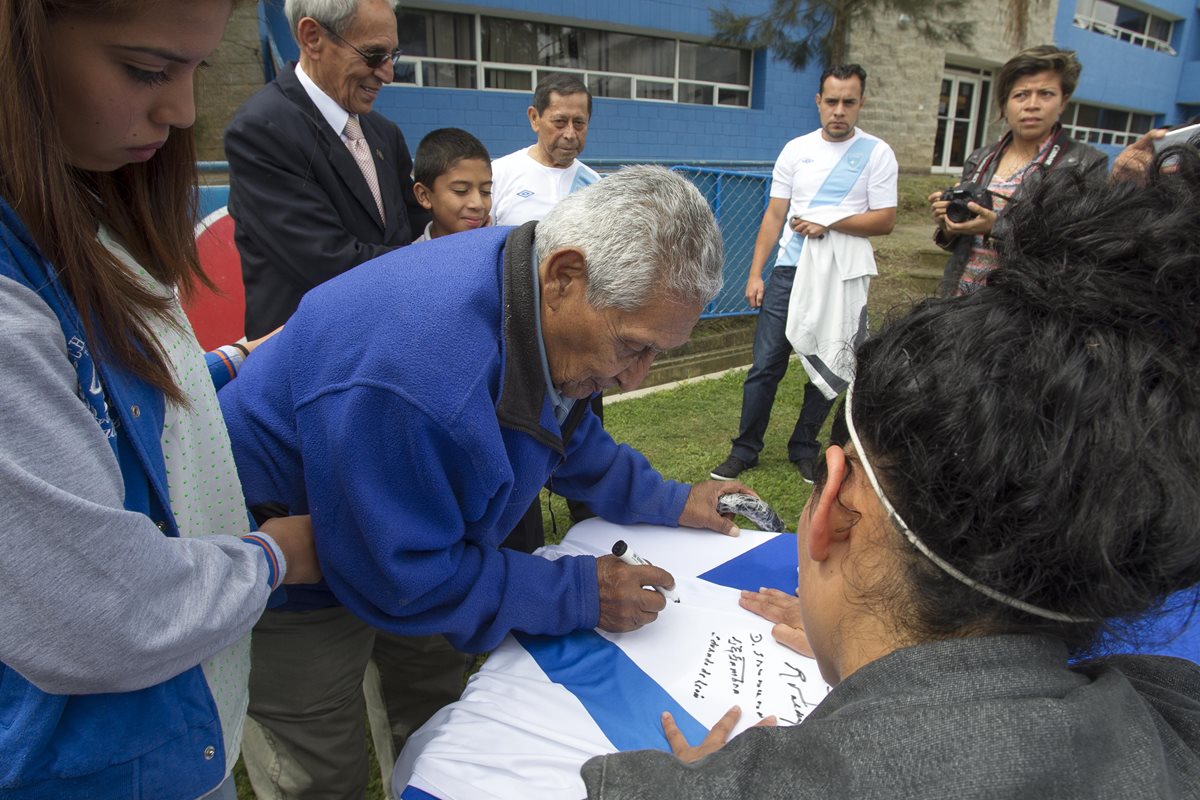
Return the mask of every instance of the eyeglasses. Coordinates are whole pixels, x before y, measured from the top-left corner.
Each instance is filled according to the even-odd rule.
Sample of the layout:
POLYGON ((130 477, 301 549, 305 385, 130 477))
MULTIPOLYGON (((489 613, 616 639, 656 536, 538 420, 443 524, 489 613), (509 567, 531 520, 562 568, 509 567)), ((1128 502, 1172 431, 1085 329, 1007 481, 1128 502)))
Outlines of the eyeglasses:
POLYGON ((382 51, 365 52, 349 42, 323 24, 321 27, 334 39, 355 51, 370 69, 377 69, 385 63, 390 63, 393 69, 397 68, 402 52, 400 48, 388 52, 382 51))

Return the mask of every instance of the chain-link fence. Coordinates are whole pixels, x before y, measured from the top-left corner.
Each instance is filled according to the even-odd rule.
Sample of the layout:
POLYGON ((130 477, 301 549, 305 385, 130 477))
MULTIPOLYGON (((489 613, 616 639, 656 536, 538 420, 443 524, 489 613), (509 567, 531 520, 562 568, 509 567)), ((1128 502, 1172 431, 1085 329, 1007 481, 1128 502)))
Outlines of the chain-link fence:
POLYGON ((756 313, 746 302, 744 293, 756 237, 769 196, 771 173, 741 171, 699 167, 676 166, 671 168, 693 182, 709 202, 721 230, 724 244, 724 284, 720 293, 705 310, 701 317, 746 315, 756 313))
MULTIPOLYGON (((722 232, 725 253, 724 284, 721 292, 705 310, 701 317, 748 315, 758 313, 745 302, 744 291, 758 229, 769 198, 771 175, 769 171, 724 168, 718 167, 679 165, 670 167, 694 183, 710 204, 722 232)), ((228 197, 228 185, 201 186, 200 193, 202 217, 224 206, 228 197)), ((201 162, 201 169, 215 174, 227 169, 225 162, 201 162)), ((630 161, 602 161, 594 161, 604 173, 630 161)), ((764 278, 769 274, 772 257, 764 271, 764 278)), ((659 161, 645 161, 640 163, 670 163, 659 161)))

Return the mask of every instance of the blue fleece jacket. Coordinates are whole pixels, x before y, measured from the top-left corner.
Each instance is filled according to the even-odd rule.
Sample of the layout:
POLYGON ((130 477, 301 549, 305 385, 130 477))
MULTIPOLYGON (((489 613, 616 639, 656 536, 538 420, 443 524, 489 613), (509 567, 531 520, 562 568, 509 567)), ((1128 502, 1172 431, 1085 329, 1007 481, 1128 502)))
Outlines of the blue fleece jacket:
POLYGON ((559 635, 598 624, 599 601, 594 559, 585 556, 551 561, 498 547, 549 479, 558 493, 587 502, 601 517, 620 523, 676 524, 691 487, 662 479, 641 454, 613 441, 582 402, 560 428, 546 395, 533 312, 533 223, 518 229, 489 228, 403 248, 365 264, 310 291, 281 334, 260 347, 220 397, 248 504, 280 502, 294 513, 312 513, 325 581, 339 600, 370 624, 402 634, 444 633, 455 646, 468 651, 490 650, 509 631, 559 635))

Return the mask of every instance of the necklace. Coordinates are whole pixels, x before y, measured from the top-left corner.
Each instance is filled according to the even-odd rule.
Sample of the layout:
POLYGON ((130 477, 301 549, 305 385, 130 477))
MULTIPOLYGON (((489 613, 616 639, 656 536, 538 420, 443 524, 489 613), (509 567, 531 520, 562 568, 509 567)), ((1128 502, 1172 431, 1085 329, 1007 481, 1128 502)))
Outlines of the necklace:
POLYGON ((1016 174, 1022 170, 1037 154, 1027 157, 1014 152, 1010 147, 1002 156, 996 170, 995 174, 1003 180, 1009 180, 1016 174))

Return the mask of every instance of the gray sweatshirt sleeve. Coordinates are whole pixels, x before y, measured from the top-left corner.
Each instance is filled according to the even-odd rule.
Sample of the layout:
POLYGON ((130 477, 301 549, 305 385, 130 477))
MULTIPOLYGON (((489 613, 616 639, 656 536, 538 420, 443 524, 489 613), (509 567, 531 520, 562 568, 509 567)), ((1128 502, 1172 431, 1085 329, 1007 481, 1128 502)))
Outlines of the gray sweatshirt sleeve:
POLYGON ((0 278, 0 659, 45 692, 74 694, 131 691, 164 681, 198 664, 246 635, 264 608, 270 590, 266 560, 261 548, 231 536, 166 538, 146 515, 123 510, 124 490, 118 463, 99 426, 76 394, 77 381, 57 319, 36 294, 12 280, 0 278))

